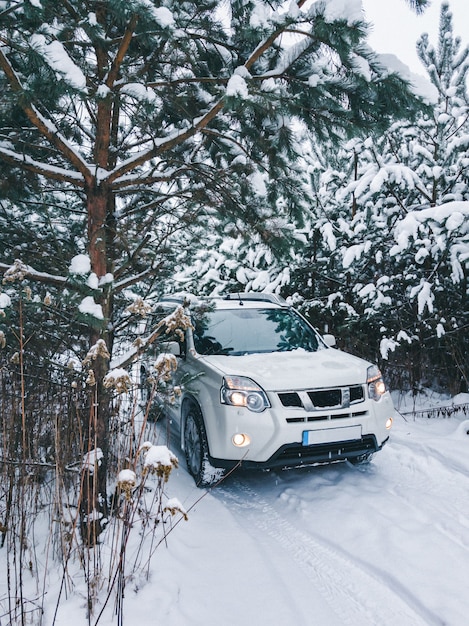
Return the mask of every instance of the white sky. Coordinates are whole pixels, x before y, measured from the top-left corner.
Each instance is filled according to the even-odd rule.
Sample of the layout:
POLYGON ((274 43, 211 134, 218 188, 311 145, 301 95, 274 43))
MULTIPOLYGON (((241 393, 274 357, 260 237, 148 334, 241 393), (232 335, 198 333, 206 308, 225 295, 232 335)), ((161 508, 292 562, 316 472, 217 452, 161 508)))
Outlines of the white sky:
MULTIPOLYGON (((369 38, 369 43, 374 50, 380 53, 390 53, 395 54, 410 67, 412 71, 421 74, 426 74, 415 52, 416 41, 424 31, 429 34, 430 41, 436 45, 440 14, 441 0, 432 0, 430 7, 426 9, 423 15, 416 15, 404 0, 363 0, 367 21, 372 23, 373 29, 369 38)), ((449 5, 453 15, 453 34, 462 38, 462 45, 469 45, 469 0, 449 0, 449 5)))

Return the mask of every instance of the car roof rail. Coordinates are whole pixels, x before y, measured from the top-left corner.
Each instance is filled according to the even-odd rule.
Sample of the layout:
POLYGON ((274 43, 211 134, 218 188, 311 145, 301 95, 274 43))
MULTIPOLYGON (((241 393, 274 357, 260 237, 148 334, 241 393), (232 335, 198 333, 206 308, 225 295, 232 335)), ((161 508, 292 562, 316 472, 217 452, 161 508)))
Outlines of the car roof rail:
POLYGON ((199 298, 193 294, 182 292, 183 293, 178 293, 165 295, 161 297, 161 299, 156 303, 160 305, 166 303, 177 304, 181 305, 188 302, 194 303, 199 301, 199 298))
POLYGON ((247 301, 253 301, 268 302, 282 306, 288 306, 288 304, 284 298, 276 294, 272 293, 248 292, 241 292, 239 293, 233 293, 227 294, 222 298, 226 300, 247 301))

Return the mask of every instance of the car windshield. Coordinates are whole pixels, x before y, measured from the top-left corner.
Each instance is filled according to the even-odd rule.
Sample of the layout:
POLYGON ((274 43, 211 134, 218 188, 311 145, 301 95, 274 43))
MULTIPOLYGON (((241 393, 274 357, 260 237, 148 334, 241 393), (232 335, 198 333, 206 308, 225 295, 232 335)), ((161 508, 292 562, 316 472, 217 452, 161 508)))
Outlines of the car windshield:
POLYGON ((240 307, 236 309, 224 309, 207 312, 198 319, 194 320, 194 342, 196 351, 203 355, 238 355, 284 351, 289 351, 301 348, 307 351, 313 352, 326 347, 318 335, 297 313, 289 309, 257 309, 240 307))

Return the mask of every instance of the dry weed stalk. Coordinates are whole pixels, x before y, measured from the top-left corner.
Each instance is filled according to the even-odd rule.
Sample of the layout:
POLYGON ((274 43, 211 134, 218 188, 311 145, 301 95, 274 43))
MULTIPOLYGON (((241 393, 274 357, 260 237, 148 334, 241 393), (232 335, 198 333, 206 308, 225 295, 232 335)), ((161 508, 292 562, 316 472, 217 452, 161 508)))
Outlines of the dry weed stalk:
MULTIPOLYGON (((131 584, 136 587, 149 576, 151 559, 157 547, 187 514, 176 498, 169 498, 166 491, 171 472, 177 465, 177 458, 163 445, 157 445, 161 435, 157 424, 148 420, 153 411, 153 397, 160 383, 169 397, 175 393, 171 385, 171 375, 177 366, 174 355, 165 355, 155 361, 152 389, 145 407, 138 400, 138 382, 125 370, 119 369, 109 372, 104 383, 115 394, 111 419, 109 473, 117 476, 115 492, 110 498, 110 515, 104 532, 91 548, 82 542, 80 530, 80 508, 84 492, 82 467, 85 462, 92 490, 95 463, 99 461, 99 453, 89 435, 93 407, 96 402, 96 380, 90 379, 91 366, 106 346, 98 341, 82 361, 81 372, 67 362, 63 367, 38 378, 34 363, 34 352, 29 350, 29 338, 24 336, 24 311, 32 295, 21 286, 18 290, 18 326, 7 336, 2 329, 0 336, 0 415, 2 421, 0 466, 2 473, 0 489, 0 548, 3 559, 7 592, 0 600, 0 615, 5 615, 12 626, 29 624, 60 623, 63 607, 69 597, 77 593, 86 598, 88 624, 98 624, 108 605, 113 605, 118 624, 123 625, 125 588, 131 584), (56 602, 51 614, 50 596, 54 593, 56 602)), ((187 320, 179 311, 153 332, 146 348, 169 328, 176 333, 176 319, 186 328, 187 320)), ((23 278, 22 268, 18 265, 8 278, 9 283, 23 278)), ((139 304, 140 315, 147 309, 139 304)))

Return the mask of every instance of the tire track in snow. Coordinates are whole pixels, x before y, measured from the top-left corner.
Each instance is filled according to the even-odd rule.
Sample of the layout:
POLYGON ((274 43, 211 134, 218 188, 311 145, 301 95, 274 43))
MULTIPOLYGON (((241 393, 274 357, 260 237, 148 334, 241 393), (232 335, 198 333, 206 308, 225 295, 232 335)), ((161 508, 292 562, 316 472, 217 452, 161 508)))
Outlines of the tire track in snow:
POLYGON ((270 537, 291 556, 331 608, 338 616, 342 624, 352 626, 378 624, 382 626, 441 626, 442 622, 413 598, 404 599, 405 590, 394 591, 389 585, 389 581, 381 579, 375 572, 370 573, 356 561, 326 543, 322 540, 296 528, 276 511, 273 506, 246 484, 235 480, 232 487, 222 485, 211 493, 221 500, 240 520, 249 533, 253 535, 253 528, 262 533, 262 537, 270 537))
POLYGON ((406 468, 405 472, 399 470, 400 481, 393 486, 392 493, 413 508, 421 511, 421 498, 418 505, 413 501, 413 495, 417 492, 425 495, 425 512, 429 519, 445 520, 445 524, 437 523, 438 530, 452 541, 467 549, 467 534, 469 527, 467 496, 469 484, 469 472, 464 468, 460 468, 454 463, 448 466, 448 461, 432 447, 420 443, 396 440, 390 450, 390 460, 406 468), (441 515, 441 510, 445 510, 445 515, 441 515))

